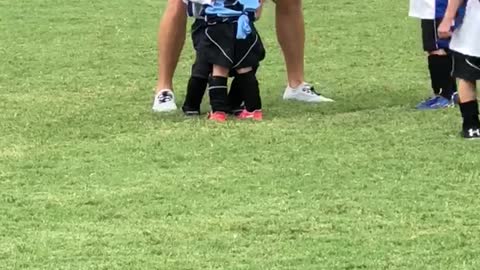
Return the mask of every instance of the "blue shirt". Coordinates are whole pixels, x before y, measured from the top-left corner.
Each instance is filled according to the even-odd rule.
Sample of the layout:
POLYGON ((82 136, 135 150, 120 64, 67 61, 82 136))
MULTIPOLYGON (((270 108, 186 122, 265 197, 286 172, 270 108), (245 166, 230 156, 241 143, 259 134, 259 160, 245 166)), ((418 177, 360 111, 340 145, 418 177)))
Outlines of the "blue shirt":
MULTIPOLYGON (((445 15, 448 5, 448 0, 435 0, 435 18, 438 19, 443 18, 445 15)), ((457 19, 462 19, 464 15, 465 11, 465 5, 462 5, 459 10, 457 15, 457 19)), ((465 3, 466 5, 466 0, 465 3)))
POLYGON ((255 17, 255 13, 260 6, 259 0, 216 0, 213 5, 205 5, 204 12, 207 20, 214 18, 226 19, 222 23, 231 23, 236 22, 238 26, 237 27, 237 39, 245 39, 252 31, 250 25, 251 19, 255 17))

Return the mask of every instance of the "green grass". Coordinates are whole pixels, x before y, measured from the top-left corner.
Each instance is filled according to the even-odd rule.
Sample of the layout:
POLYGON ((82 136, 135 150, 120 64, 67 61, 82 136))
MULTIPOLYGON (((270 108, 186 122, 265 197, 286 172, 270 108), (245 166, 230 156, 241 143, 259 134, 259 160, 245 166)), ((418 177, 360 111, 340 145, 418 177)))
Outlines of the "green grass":
MULTIPOLYGON (((156 28, 165 0, 116 1, 0 0, 0 269, 480 269, 479 169, 478 144, 462 141, 457 135, 459 124, 458 111, 418 112, 412 109, 415 103, 429 94, 425 61, 421 49, 418 21, 406 18, 407 2, 388 0, 356 1, 305 0, 308 38, 306 62, 308 77, 323 93, 336 99, 336 104, 310 105, 280 101, 284 85, 284 66, 273 32, 273 5, 269 3, 259 27, 269 52, 260 72, 266 119, 263 123, 230 122, 224 125, 210 124, 203 119, 185 119, 181 114, 155 115, 149 111, 156 77, 156 28)), ((180 103, 183 97, 192 54, 191 46, 187 45, 176 75, 176 88, 180 103)))

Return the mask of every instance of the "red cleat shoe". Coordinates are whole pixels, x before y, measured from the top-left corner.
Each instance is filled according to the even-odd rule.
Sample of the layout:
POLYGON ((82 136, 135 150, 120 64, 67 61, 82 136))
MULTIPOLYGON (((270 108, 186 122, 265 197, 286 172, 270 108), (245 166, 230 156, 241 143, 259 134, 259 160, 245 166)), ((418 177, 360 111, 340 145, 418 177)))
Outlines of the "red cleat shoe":
POLYGON ((262 110, 255 110, 253 113, 253 120, 260 121, 264 120, 263 119, 263 114, 262 110))
POLYGON ((227 120, 227 116, 225 112, 222 112, 218 111, 216 112, 212 112, 208 114, 208 120, 219 122, 225 122, 227 120))
POLYGON ((247 110, 243 110, 237 117, 237 118, 242 120, 245 119, 252 119, 256 121, 260 121, 263 120, 263 114, 262 110, 256 110, 252 112, 248 112, 247 110))

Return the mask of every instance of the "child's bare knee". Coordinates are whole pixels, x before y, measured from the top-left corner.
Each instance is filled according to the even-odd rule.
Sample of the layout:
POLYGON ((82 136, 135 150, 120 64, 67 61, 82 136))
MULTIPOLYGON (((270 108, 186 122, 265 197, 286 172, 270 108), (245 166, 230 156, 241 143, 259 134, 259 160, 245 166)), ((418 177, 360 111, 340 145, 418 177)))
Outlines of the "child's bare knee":
POLYGON ((212 71, 212 76, 227 77, 228 77, 229 71, 229 69, 228 68, 216 65, 214 65, 212 71))
POLYGON ((240 68, 236 70, 238 74, 244 74, 252 71, 254 69, 251 67, 248 67, 244 68, 240 68))

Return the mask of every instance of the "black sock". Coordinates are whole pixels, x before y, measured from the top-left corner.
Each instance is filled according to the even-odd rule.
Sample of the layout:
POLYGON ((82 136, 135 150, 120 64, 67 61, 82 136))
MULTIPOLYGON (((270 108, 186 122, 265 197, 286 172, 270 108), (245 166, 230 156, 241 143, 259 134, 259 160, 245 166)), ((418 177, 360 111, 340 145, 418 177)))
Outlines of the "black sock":
POLYGON ((239 80, 235 77, 232 82, 230 86, 230 90, 228 94, 228 104, 231 110, 235 110, 239 109, 243 101, 243 94, 242 87, 239 80))
POLYGON ((187 93, 185 99, 185 101, 183 107, 184 110, 200 110, 200 107, 202 100, 204 94, 208 83, 208 79, 201 78, 192 76, 189 80, 187 88, 187 93))
POLYGON ((451 55, 430 55, 428 58, 428 65, 430 73, 431 83, 434 94, 442 96, 450 100, 452 96, 456 91, 456 83, 455 78, 453 78, 451 74, 452 68, 452 60, 451 55))
POLYGON ((210 101, 212 112, 228 112, 227 95, 227 77, 212 76, 209 80, 209 93, 210 101))
POLYGON ((461 113, 463 120, 463 129, 475 127, 478 128, 480 127, 479 112, 478 104, 477 100, 473 100, 475 101, 471 101, 464 103, 460 103, 459 105, 461 113))
POLYGON ((259 87, 259 84, 254 71, 252 71, 242 74, 238 74, 235 78, 238 84, 238 86, 242 91, 243 95, 243 99, 245 102, 245 106, 247 111, 251 112, 262 109, 262 105, 259 87))

